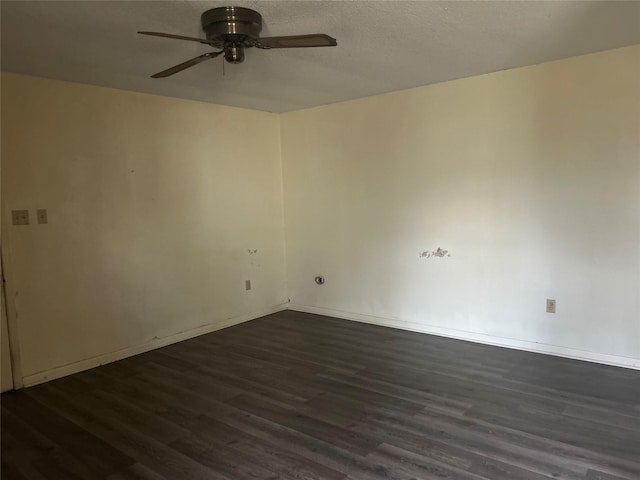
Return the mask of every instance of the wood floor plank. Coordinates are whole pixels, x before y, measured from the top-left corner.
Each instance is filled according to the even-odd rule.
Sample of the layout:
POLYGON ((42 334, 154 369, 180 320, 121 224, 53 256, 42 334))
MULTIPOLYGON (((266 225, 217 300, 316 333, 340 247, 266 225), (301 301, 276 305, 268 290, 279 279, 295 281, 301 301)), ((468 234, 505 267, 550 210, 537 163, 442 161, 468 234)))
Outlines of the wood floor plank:
POLYGON ((624 477, 622 477, 590 469, 587 473, 586 478, 588 480, 624 480, 624 477))
POLYGON ((234 449, 219 442, 210 442, 205 440, 198 436, 193 436, 174 441, 169 446, 173 449, 208 467, 213 470, 220 472, 231 478, 243 478, 255 480, 264 480, 276 477, 273 471, 265 468, 259 465, 246 455, 234 449))
POLYGON ((552 478, 551 473, 547 476, 536 472, 535 469, 523 468, 515 458, 504 461, 497 459, 493 449, 488 449, 486 455, 474 453, 473 448, 466 448, 468 441, 460 438, 456 439, 444 438, 444 431, 442 431, 443 438, 438 438, 437 434, 424 434, 428 430, 425 425, 416 428, 408 422, 398 422, 396 418, 394 421, 387 421, 375 420, 360 424, 352 429, 357 432, 365 434, 371 437, 381 439, 387 444, 396 446, 404 450, 415 453, 426 458, 433 458, 435 462, 457 468, 462 465, 467 472, 495 480, 506 480, 516 478, 524 480, 541 480, 545 478, 552 478))
MULTIPOLYGON (((557 461, 556 456, 546 455, 545 445, 541 442, 537 446, 542 448, 534 449, 529 446, 524 447, 501 440, 495 437, 492 432, 477 433, 468 429, 468 422, 459 421, 458 426, 445 415, 440 414, 431 416, 423 415, 410 416, 400 412, 379 408, 371 412, 365 422, 368 426, 371 421, 403 429, 416 434, 428 441, 438 442, 438 447, 449 448, 451 452, 459 450, 486 457, 500 462, 509 463, 524 469, 540 473, 551 472, 557 474, 557 478, 576 479, 583 478, 586 469, 583 465, 557 461)), ((334 399, 328 403, 329 408, 356 409, 361 408, 358 404, 347 399, 334 399)), ((355 430, 359 432, 362 427, 356 423, 355 430)), ((456 457, 456 462, 460 462, 460 458, 456 457)))
POLYGON ((285 311, 31 388, 1 395, 1 479, 159 480, 188 479, 227 480, 395 480, 438 479, 461 480, 640 480, 640 371, 506 349, 297 312, 285 311))
POLYGON ((550 471, 558 468, 572 472, 584 473, 591 467, 595 466, 604 471, 628 476, 632 478, 640 478, 640 463, 630 461, 616 457, 556 441, 544 436, 533 435, 510 427, 504 427, 491 423, 465 417, 458 414, 443 414, 440 410, 425 409, 413 418, 418 422, 426 423, 447 432, 458 432, 470 440, 476 439, 485 440, 490 444, 486 447, 481 446, 473 451, 486 455, 493 455, 494 447, 502 446, 502 448, 515 452, 511 461, 517 460, 520 455, 543 460, 550 466, 550 471))
POLYGON ((211 418, 203 414, 200 418, 204 427, 198 434, 203 438, 215 444, 230 446, 233 450, 246 457, 248 462, 259 465, 274 472, 280 476, 311 480, 325 479, 330 480, 340 480, 344 478, 344 474, 319 463, 307 459, 271 443, 262 442, 259 438, 225 423, 211 418))
MULTIPOLYGON (((78 469, 86 469, 94 471, 98 476, 105 476, 133 463, 133 459, 121 451, 60 415, 56 415, 48 406, 33 399, 27 395, 20 395, 21 391, 2 397, 2 405, 15 415, 48 438, 67 452, 82 453, 77 457, 78 469)), ((52 451, 57 454, 57 450, 52 451)))
POLYGON ((459 465, 454 465, 443 462, 439 459, 432 456, 427 457, 387 444, 383 444, 366 457, 372 460, 379 465, 384 466, 385 474, 390 478, 413 480, 417 478, 427 480, 438 480, 442 479, 453 480, 482 480, 483 478, 462 468, 471 466, 463 463, 459 465))
POLYGON ((4 459, 0 459, 0 475, 3 480, 27 480, 29 477, 25 473, 21 471, 19 467, 14 463, 4 459))
POLYGON ((137 463, 106 478, 108 480, 168 480, 167 478, 151 470, 140 463, 137 463))
POLYGON ((522 409, 505 410, 488 407, 474 407, 465 414, 472 418, 476 418, 500 425, 518 429, 533 434, 545 437, 571 445, 594 450, 622 458, 637 459, 640 451, 640 439, 635 432, 629 432, 625 429, 613 429, 601 426, 592 422, 584 421, 555 414, 543 414, 522 409))
POLYGON ((2 460, 9 461, 14 463, 31 462, 47 455, 57 447, 55 440, 51 440, 36 429, 32 427, 13 414, 3 405, 1 409, 2 413, 0 421, 1 432, 2 460))
POLYGON ((339 447, 365 456, 380 443, 374 439, 357 433, 350 432, 342 428, 304 414, 297 413, 294 409, 281 406, 269 401, 248 395, 243 394, 228 401, 228 403, 239 409, 270 420, 319 439, 330 442, 339 447))
POLYGON ((384 467, 352 451, 340 447, 329 441, 322 440, 294 429, 246 412, 225 416, 222 421, 241 430, 249 433, 265 442, 275 444, 291 452, 315 462, 323 464, 337 471, 343 472, 348 478, 364 480, 375 480, 388 479, 384 467))

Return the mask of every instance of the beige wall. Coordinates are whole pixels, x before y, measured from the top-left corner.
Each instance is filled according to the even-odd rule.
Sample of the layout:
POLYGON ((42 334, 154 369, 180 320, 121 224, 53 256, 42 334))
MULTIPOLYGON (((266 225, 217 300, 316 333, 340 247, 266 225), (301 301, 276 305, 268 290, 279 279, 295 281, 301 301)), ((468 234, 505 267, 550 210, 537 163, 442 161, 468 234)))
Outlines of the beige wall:
POLYGON ((2 74, 2 239, 12 340, 18 355, 16 383, 32 384, 285 308, 288 295, 292 308, 496 344, 636 367, 640 367, 640 47, 633 47, 276 116, 272 114, 10 74, 2 74), (11 209, 29 209, 32 225, 17 228, 8 224, 11 209), (34 216, 37 208, 48 208, 49 224, 37 225, 34 216), (557 299, 557 314, 544 313, 546 297, 557 299), (427 256, 438 248, 449 250, 450 257, 427 256), (318 273, 327 277, 323 287, 312 282, 318 273), (244 280, 251 279, 253 290, 244 291, 244 280))
POLYGON ((3 73, 2 88, 3 249, 8 260, 7 296, 17 321, 22 370, 27 385, 274 311, 286 302, 285 287, 279 116, 267 113, 3 73), (7 224, 11 209, 29 209, 31 225, 18 227, 7 224), (49 224, 36 225, 35 215, 38 208, 48 208, 49 224), (253 290, 245 292, 245 279, 251 279, 253 290))
POLYGON ((291 308, 515 347, 640 367, 640 47, 636 46, 312 109, 283 114, 282 132, 288 286, 291 308), (557 299, 557 314, 545 313, 546 298, 557 299), (439 248, 450 251, 450 257, 420 256, 439 248), (327 277, 324 286, 316 286, 312 280, 318 273, 327 277))

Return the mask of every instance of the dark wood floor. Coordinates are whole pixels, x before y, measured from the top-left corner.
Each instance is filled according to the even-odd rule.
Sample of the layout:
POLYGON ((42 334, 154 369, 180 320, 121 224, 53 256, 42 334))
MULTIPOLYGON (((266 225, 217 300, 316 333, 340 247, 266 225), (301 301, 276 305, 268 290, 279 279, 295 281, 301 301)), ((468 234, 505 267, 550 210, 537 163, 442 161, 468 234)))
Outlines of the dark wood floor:
POLYGON ((640 479, 640 372, 504 349, 294 312, 283 312, 48 383, 2 396, 2 479, 263 479, 447 479, 530 480, 551 478, 603 480, 640 479))

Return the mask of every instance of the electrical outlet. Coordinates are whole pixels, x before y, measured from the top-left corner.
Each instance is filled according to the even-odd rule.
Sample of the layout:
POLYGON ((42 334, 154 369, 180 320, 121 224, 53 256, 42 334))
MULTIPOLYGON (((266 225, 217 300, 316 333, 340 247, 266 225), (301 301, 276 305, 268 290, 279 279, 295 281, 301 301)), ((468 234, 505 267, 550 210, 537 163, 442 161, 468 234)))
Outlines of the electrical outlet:
POLYGON ((245 280, 245 290, 247 291, 251 290, 251 280, 245 280))
POLYGON ((12 210, 12 224, 15 225, 29 225, 29 214, 28 210, 12 210))
POLYGON ((546 302, 546 312, 549 313, 556 313, 556 300, 554 299, 547 299, 546 302))
POLYGON ((47 224, 48 222, 47 214, 47 210, 45 209, 38 209, 37 212, 37 220, 38 224, 47 224))

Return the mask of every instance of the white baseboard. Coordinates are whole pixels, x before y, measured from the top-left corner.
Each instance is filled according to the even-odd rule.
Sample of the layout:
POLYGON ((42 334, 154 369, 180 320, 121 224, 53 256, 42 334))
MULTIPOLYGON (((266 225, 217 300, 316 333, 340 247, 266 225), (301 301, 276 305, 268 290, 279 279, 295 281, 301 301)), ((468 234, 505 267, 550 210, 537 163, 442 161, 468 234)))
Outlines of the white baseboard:
POLYGON ((76 373, 152 350, 228 327, 287 309, 287 302, 259 311, 216 322, 161 338, 155 338, 148 342, 138 345, 111 352, 29 375, 23 377, 23 386, 27 387, 76 373))
POLYGON ((296 311, 321 315, 417 332, 508 348, 545 354, 640 370, 640 359, 599 353, 548 344, 497 337, 489 335, 409 322, 400 320, 290 303, 284 303, 263 310, 216 322, 193 329, 150 341, 140 345, 130 347, 22 377, 24 388, 76 373, 182 341, 287 309, 296 311))
POLYGON ((288 309, 296 311, 321 315, 417 332, 513 349, 545 354, 609 365, 634 369, 640 369, 640 358, 635 358, 606 354, 535 342, 498 337, 490 335, 404 321, 325 308, 290 303, 288 309))

